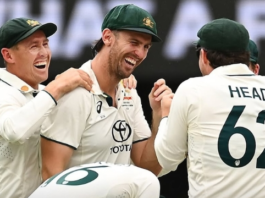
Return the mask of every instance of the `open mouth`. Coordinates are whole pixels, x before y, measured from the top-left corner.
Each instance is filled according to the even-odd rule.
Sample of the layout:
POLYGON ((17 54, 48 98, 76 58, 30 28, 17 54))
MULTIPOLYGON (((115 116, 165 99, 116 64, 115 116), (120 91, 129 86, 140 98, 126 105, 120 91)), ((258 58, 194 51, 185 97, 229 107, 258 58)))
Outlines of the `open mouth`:
POLYGON ((48 62, 39 62, 34 65, 37 69, 44 69, 47 63, 48 62))
POLYGON ((135 66, 136 62, 134 59, 130 58, 125 58, 126 63, 127 63, 132 66, 135 66))

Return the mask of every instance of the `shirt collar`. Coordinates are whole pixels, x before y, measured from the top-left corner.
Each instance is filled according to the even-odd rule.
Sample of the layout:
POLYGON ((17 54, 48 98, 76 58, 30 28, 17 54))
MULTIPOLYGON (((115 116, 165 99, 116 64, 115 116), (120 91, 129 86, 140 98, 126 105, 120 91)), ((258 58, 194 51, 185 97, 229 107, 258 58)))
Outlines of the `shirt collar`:
POLYGON ((249 68, 247 65, 243 64, 231 64, 233 65, 225 66, 221 66, 213 70, 209 75, 255 75, 249 68))
MULTIPOLYGON (((85 72, 89 74, 90 77, 93 82, 92 89, 94 94, 99 95, 104 95, 102 96, 107 97, 107 95, 101 90, 96 77, 94 72, 93 71, 91 67, 91 60, 88 61, 81 66, 80 69, 84 70, 85 72)), ((118 93, 123 90, 124 91, 125 91, 123 86, 122 83, 119 83, 117 89, 117 93, 118 93)))
POLYGON ((32 88, 32 87, 22 80, 15 75, 9 72, 4 68, 5 69, 0 69, 0 80, 9 85, 17 89, 23 93, 38 92, 44 88, 44 86, 43 85, 39 85, 38 88, 40 89, 36 90, 32 88))

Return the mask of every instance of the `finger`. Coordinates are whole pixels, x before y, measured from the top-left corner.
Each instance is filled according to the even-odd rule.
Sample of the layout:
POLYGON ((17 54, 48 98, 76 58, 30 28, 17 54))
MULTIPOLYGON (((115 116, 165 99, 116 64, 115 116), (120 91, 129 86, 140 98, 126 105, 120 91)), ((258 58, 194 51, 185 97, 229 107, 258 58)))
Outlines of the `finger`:
MULTIPOLYGON (((159 85, 155 83, 153 89, 154 93, 153 91, 153 95, 156 91, 157 90, 158 90, 160 86, 159 85)), ((155 96, 155 95, 154 94, 154 96, 155 96)))
POLYGON ((128 87, 130 90, 133 86, 133 82, 135 80, 133 79, 133 75, 130 75, 129 79, 128 80, 128 87))
POLYGON ((162 79, 157 80, 154 84, 159 86, 164 85, 166 84, 165 80, 161 78, 162 79))
POLYGON ((125 89, 126 87, 126 83, 127 85, 126 79, 122 79, 121 81, 121 85, 122 84, 125 89))
POLYGON ((132 88, 135 89, 136 87, 137 81, 134 75, 130 75, 132 76, 131 81, 131 90, 132 88))
POLYGON ((160 85, 162 86, 158 86, 155 91, 154 94, 155 97, 159 95, 163 92, 167 90, 171 90, 170 89, 169 87, 165 85, 160 85))
POLYGON ((171 94, 172 93, 168 90, 165 90, 165 91, 161 93, 161 94, 156 97, 155 98, 156 101, 161 101, 163 97, 164 97, 171 94))
POLYGON ((165 100, 172 100, 174 96, 174 94, 172 93, 170 94, 165 95, 162 97, 162 101, 165 100))
POLYGON ((172 94, 169 94, 169 96, 172 100, 174 97, 174 93, 170 93, 172 94))
POLYGON ((149 95, 149 97, 154 97, 154 94, 155 88, 153 87, 150 92, 149 95))
POLYGON ((134 84, 132 88, 136 89, 137 85, 137 80, 135 78, 134 84))
POLYGON ((86 90, 91 91, 92 90, 92 86, 87 83, 88 82, 83 81, 83 84, 82 82, 81 87, 85 88, 86 90))
POLYGON ((58 79, 60 75, 59 73, 58 75, 56 75, 55 79, 58 79))
POLYGON ((93 82, 90 77, 85 71, 79 70, 78 72, 81 78, 85 81, 91 86, 92 86, 93 82))

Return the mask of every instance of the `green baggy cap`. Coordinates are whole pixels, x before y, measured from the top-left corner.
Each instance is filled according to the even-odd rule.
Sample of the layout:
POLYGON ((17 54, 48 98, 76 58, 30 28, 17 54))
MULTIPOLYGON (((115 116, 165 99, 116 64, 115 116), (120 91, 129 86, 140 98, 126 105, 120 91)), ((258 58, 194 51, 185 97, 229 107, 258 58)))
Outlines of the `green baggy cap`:
POLYGON ((123 5, 120 5, 115 7, 111 9, 104 19, 101 30, 103 31, 106 27, 112 30, 129 30, 146 33, 152 35, 152 40, 153 42, 157 42, 161 41, 161 40, 157 34, 156 23, 150 13, 149 13, 145 10, 132 4, 127 4, 123 5))
POLYGON ((203 47, 210 50, 225 51, 239 52, 242 51, 248 51, 249 34, 246 28, 241 24, 235 21, 228 19, 224 18, 220 18, 212 21, 203 26, 198 32, 197 35, 200 39, 197 42, 197 47, 203 47))
POLYGON ((28 37, 38 30, 42 30, 46 36, 47 37, 48 37, 55 33, 57 29, 56 25, 52 23, 41 24, 41 23, 35 20, 26 18, 16 18, 8 21, 0 28, 0 50, 3 48, 9 48, 13 46, 22 40, 28 37))
POLYGON ((258 63, 258 49, 256 43, 252 40, 250 38, 248 47, 250 54, 250 62, 257 63, 258 63))

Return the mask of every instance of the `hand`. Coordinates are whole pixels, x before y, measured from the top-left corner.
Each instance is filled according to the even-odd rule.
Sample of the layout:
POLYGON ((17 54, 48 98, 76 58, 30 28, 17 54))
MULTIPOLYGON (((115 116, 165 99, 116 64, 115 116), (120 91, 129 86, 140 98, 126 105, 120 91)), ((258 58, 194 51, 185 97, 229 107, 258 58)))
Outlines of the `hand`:
POLYGON ((56 76, 55 81, 58 83, 62 83, 63 86, 64 84, 64 92, 66 93, 74 89, 79 86, 82 87, 83 87, 89 91, 93 90, 92 89, 92 85, 93 83, 89 76, 85 71, 78 69, 70 68, 61 74, 56 76))
POLYGON ((171 94, 170 94, 163 96, 162 100, 161 101, 161 111, 162 117, 165 117, 169 115, 169 113, 171 105, 174 95, 172 92, 171 94))
POLYGON ((151 91, 149 95, 149 99, 150 105, 153 111, 156 112, 161 112, 161 101, 164 95, 165 96, 171 94, 172 94, 172 90, 167 86, 165 80, 163 79, 158 79, 154 84, 154 86, 151 91))
POLYGON ((45 90, 47 91, 57 100, 67 93, 78 87, 82 87, 88 90, 89 91, 93 91, 92 89, 92 85, 93 83, 89 76, 85 71, 78 69, 70 68, 61 74, 56 76, 55 80, 54 80, 46 86, 45 90))
POLYGON ((134 75, 132 74, 127 78, 123 79, 122 81, 124 88, 126 88, 133 89, 131 88, 135 89, 137 85, 137 81, 134 75))

